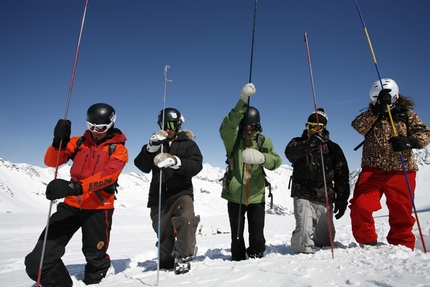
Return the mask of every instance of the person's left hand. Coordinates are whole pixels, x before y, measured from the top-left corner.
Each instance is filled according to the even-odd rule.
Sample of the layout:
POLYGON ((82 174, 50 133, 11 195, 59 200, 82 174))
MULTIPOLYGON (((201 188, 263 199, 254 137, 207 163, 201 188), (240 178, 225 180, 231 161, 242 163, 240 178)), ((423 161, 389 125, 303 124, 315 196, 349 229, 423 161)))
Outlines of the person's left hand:
POLYGON ((174 156, 169 153, 160 153, 154 157, 154 164, 158 166, 160 168, 165 168, 169 167, 174 169, 178 169, 180 167, 181 163, 180 159, 178 157, 174 156))
POLYGON ((388 142, 392 144, 393 151, 398 152, 414 148, 420 148, 420 144, 419 144, 418 140, 412 137, 397 136, 389 139, 388 142))
POLYGON ((255 149, 247 148, 242 153, 242 159, 244 163, 249 164, 263 164, 265 161, 266 160, 264 154, 259 151, 255 149))
POLYGON ((335 202, 334 212, 335 216, 336 219, 340 219, 344 214, 346 210, 348 203, 348 201, 342 200, 337 199, 335 202))
POLYGON ((48 185, 46 191, 46 198, 50 200, 53 200, 63 198, 67 196, 76 196, 82 194, 82 187, 80 183, 72 181, 68 181, 61 179, 53 179, 48 185))

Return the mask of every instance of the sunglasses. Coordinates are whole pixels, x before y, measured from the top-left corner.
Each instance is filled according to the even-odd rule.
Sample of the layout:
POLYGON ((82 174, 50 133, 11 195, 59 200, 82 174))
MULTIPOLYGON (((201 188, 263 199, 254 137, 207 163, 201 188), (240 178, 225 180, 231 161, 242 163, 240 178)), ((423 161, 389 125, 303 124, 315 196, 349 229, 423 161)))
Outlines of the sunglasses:
POLYGON ((306 128, 307 130, 318 131, 316 132, 323 130, 325 127, 325 125, 321 123, 307 122, 306 124, 306 128))
POLYGON ((109 123, 111 124, 94 124, 87 121, 86 120, 87 128, 92 132, 100 133, 105 133, 111 126, 112 128, 113 122, 109 123))
POLYGON ((160 128, 161 129, 165 130, 169 129, 170 130, 176 130, 178 127, 179 126, 178 122, 172 122, 174 121, 168 122, 170 121, 165 121, 164 124, 164 128, 161 123, 159 124, 160 128))

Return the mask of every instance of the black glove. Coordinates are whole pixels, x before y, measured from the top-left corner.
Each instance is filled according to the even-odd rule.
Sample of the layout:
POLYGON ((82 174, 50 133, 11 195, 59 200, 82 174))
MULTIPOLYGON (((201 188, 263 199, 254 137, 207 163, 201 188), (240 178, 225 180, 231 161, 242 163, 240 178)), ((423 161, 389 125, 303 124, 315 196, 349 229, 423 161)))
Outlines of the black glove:
POLYGON ((76 196, 82 194, 82 187, 80 183, 72 181, 68 181, 61 179, 55 179, 50 182, 47 187, 46 192, 46 198, 50 200, 58 199, 63 198, 67 196, 76 196))
POLYGON ((309 137, 309 139, 307 141, 308 146, 312 149, 319 148, 320 144, 324 144, 325 142, 324 138, 321 133, 316 133, 309 137))
POLYGON ((412 137, 397 136, 389 139, 388 142, 390 142, 394 151, 396 152, 400 152, 406 150, 414 148, 421 148, 419 143, 418 140, 412 137))
POLYGON ((348 201, 346 200, 336 199, 335 202, 334 210, 335 216, 336 219, 340 219, 344 214, 346 210, 348 203, 348 201))
POLYGON ((377 100, 371 108, 372 113, 376 115, 378 115, 386 111, 386 106, 391 104, 391 95, 388 93, 392 90, 390 89, 384 89, 379 92, 377 100))
POLYGON ((54 129, 54 137, 53 142, 52 144, 54 148, 59 148, 60 142, 62 139, 62 143, 61 148, 64 149, 67 145, 70 140, 71 130, 71 124, 70 120, 60 119, 57 123, 54 129))
POLYGON ((386 107, 386 105, 391 105, 391 94, 390 96, 391 89, 384 89, 380 91, 378 95, 377 101, 381 106, 386 107))

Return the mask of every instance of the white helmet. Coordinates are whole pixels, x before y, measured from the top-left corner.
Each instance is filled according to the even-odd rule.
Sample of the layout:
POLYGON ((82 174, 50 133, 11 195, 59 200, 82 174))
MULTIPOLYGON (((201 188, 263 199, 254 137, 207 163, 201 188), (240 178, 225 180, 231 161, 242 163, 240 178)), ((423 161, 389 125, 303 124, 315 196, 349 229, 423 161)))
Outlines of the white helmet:
POLYGON ((383 79, 375 81, 372 85, 369 92, 370 103, 375 104, 377 100, 379 93, 382 89, 391 89, 390 93, 391 97, 391 104, 395 103, 399 97, 399 88, 397 84, 393 79, 387 78, 383 78, 383 79), (382 81, 383 88, 381 88, 381 83, 382 81))

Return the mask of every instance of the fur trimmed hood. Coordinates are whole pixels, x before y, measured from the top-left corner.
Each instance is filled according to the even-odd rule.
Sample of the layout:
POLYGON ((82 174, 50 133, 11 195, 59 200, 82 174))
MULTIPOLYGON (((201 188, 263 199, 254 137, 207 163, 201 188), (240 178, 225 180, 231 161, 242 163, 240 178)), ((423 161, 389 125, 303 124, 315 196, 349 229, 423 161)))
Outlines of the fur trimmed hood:
POLYGON ((195 139, 195 135, 193 131, 185 129, 183 130, 179 130, 178 133, 182 132, 186 134, 185 135, 190 139, 193 140, 195 139))

